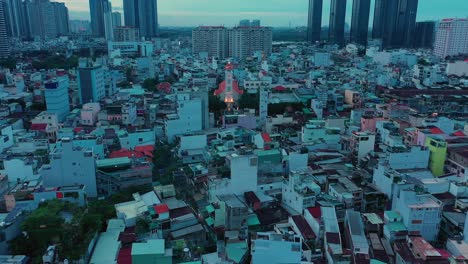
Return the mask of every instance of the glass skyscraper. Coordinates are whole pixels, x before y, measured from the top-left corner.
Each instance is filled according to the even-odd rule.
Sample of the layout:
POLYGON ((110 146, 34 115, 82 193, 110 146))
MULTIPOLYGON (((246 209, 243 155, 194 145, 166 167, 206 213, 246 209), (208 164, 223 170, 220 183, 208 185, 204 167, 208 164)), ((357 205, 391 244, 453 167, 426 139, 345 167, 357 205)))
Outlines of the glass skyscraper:
POLYGON ((333 44, 339 44, 340 46, 344 45, 345 41, 344 36, 345 25, 346 7, 346 0, 332 0, 331 3, 330 15, 329 26, 329 42, 333 44))
POLYGON ((414 40, 413 36, 415 32, 417 11, 418 5, 418 0, 376 0, 375 6, 372 38, 382 39, 382 44, 384 48, 391 47, 395 48, 402 47, 411 47, 414 45, 413 40, 414 40))
POLYGON ((351 42, 366 46, 367 42, 368 31, 370 8, 370 0, 353 0, 351 25, 350 38, 351 42))
POLYGON ((92 33, 97 36, 101 37, 105 37, 107 39, 112 39, 113 28, 112 21, 112 8, 111 3, 107 0, 89 0, 90 11, 91 19, 91 25, 92 33))
POLYGON ((323 0, 309 0, 308 15, 308 19, 307 40, 309 42, 313 42, 320 41, 321 34, 322 14, 323 4, 323 0))
POLYGON ((145 37, 153 37, 157 36, 159 27, 158 23, 158 19, 157 0, 123 0, 124 8, 124 15, 125 25, 128 26, 139 28, 140 32, 140 36, 145 37))

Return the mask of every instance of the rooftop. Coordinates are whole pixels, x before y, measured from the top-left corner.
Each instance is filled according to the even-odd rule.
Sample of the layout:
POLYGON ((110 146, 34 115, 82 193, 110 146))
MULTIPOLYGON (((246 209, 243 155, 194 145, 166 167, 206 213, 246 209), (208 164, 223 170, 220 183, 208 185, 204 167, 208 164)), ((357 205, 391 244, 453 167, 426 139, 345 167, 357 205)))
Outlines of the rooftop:
POLYGON ((156 254, 161 255, 165 253, 165 243, 164 239, 150 239, 145 242, 139 243, 133 243, 132 246, 132 250, 131 252, 132 256, 139 255, 154 255, 156 254))
POLYGON ((226 245, 226 252, 228 259, 234 261, 234 263, 241 263, 241 262, 243 258, 246 254, 248 249, 247 243, 244 241, 238 241, 230 242, 228 241, 226 245))
POLYGON ((123 166, 127 166, 131 164, 131 160, 127 157, 121 157, 119 158, 112 158, 108 159, 96 160, 96 167, 100 169, 103 168, 110 168, 123 166))

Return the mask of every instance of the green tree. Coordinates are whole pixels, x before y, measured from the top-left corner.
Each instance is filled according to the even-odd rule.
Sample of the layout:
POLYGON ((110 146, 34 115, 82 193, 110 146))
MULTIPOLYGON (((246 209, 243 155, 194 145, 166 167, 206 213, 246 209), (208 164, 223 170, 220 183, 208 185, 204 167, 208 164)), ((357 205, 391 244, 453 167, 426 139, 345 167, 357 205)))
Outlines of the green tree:
POLYGON ((217 96, 215 96, 213 92, 208 92, 209 100, 209 111, 215 113, 217 113, 226 109, 226 104, 217 96))
POLYGON ((40 207, 31 213, 24 221, 21 225, 21 229, 25 232, 25 236, 21 235, 10 242, 11 252, 14 254, 23 254, 31 257, 34 263, 41 263, 41 257, 48 245, 54 244, 58 245, 60 256, 72 260, 77 260, 85 253, 90 241, 93 237, 102 227, 102 216, 99 214, 89 214, 84 209, 74 204, 57 200, 51 200, 40 205, 40 207), (66 222, 61 213, 73 214, 70 222, 66 222))
POLYGON ((123 82, 119 82, 117 85, 117 87, 121 88, 125 88, 130 86, 129 82, 127 81, 121 81, 123 82))
POLYGON ((168 77, 166 77, 164 81, 167 82, 171 84, 173 84, 178 81, 178 79, 177 75, 173 74, 169 75, 168 77))
POLYGON ((155 78, 149 78, 145 79, 142 86, 144 86, 142 87, 148 91, 156 91, 157 81, 155 78))
POLYGON ((252 109, 258 109, 259 105, 259 94, 253 94, 245 93, 243 94, 242 94, 238 102, 239 108, 243 109, 247 108, 252 109))
POLYGON ((46 109, 46 105, 43 103, 33 103, 31 106, 31 110, 36 111, 45 111, 46 109))
POLYGON ((133 82, 133 69, 130 67, 126 69, 126 77, 128 83, 133 82))
POLYGON ((11 70, 14 70, 16 66, 17 62, 17 60, 13 57, 9 57, 0 60, 0 67, 7 68, 11 70))
POLYGON ((153 180, 159 182, 164 185, 173 183, 173 176, 172 172, 178 169, 181 165, 175 156, 173 152, 175 146, 174 144, 170 144, 163 142, 158 142, 155 147, 153 154, 153 180))
POLYGON ((269 104, 268 107, 268 114, 271 116, 281 114, 283 114, 289 110, 287 109, 291 109, 293 111, 300 111, 304 106, 304 104, 300 103, 278 103, 276 104, 269 104))
POLYGON ((72 56, 68 58, 63 55, 48 55, 43 58, 36 60, 32 61, 32 66, 36 69, 63 69, 68 70, 77 67, 79 58, 76 56, 72 56))
POLYGON ((136 234, 145 234, 149 232, 150 230, 150 222, 148 219, 144 218, 138 218, 136 222, 135 230, 136 234))

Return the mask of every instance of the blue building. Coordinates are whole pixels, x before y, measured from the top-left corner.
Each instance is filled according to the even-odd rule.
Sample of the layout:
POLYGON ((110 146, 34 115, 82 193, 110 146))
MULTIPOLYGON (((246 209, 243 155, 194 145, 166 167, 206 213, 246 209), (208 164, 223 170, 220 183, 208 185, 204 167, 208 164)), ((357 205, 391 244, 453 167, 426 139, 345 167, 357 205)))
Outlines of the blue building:
POLYGON ((77 75, 80 102, 83 104, 91 102, 98 102, 105 97, 106 92, 105 87, 105 75, 102 66, 88 66, 84 67, 80 67, 78 70, 78 77, 77 75))
POLYGON ((63 76, 58 78, 53 79, 45 83, 45 96, 47 111, 51 113, 57 114, 58 120, 62 123, 70 111, 69 98, 68 90, 69 86, 69 80, 67 76, 63 76))

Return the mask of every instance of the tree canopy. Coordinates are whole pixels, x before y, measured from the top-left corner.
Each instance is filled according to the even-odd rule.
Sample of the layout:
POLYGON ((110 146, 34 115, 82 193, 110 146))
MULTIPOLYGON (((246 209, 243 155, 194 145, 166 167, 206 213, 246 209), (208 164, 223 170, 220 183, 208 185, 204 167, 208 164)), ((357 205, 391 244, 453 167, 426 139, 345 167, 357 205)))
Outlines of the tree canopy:
POLYGON ((145 79, 142 86, 145 90, 150 91, 155 91, 158 83, 156 79, 154 78, 148 78, 146 79, 145 79))
POLYGON ((47 57, 35 60, 32 62, 32 66, 36 69, 64 69, 66 70, 74 68, 78 66, 78 62, 79 58, 76 56, 72 56, 68 58, 63 55, 54 55, 52 56, 47 56, 47 57))
POLYGON ((83 208, 69 202, 65 202, 58 200, 52 200, 42 204, 25 219, 20 228, 25 232, 25 236, 21 235, 10 242, 11 252, 16 255, 20 254, 29 256, 33 259, 33 263, 40 262, 43 254, 49 245, 58 245, 61 257, 73 260, 77 260, 85 253, 90 241, 93 237, 102 227, 101 216, 100 214, 87 213, 83 208), (63 215, 69 215, 72 219, 69 221, 68 217, 63 215))

